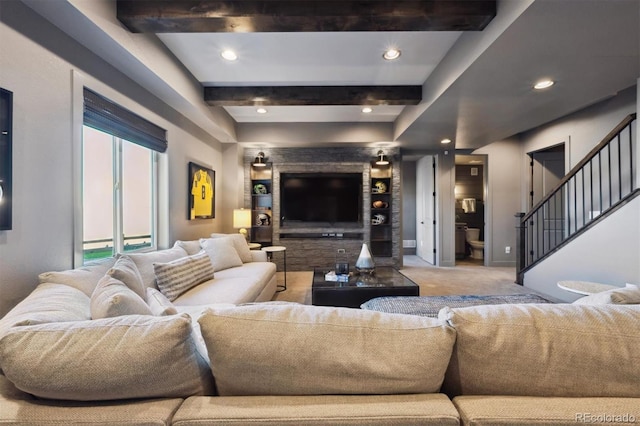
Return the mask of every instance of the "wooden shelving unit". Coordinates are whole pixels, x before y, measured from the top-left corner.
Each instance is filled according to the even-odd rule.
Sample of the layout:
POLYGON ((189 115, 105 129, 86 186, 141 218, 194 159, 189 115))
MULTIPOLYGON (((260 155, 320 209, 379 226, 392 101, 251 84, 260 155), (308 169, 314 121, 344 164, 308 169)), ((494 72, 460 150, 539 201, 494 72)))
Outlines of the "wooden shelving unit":
POLYGON ((391 165, 382 166, 376 165, 374 161, 371 165, 371 209, 370 244, 372 255, 379 257, 392 257, 392 252, 392 169, 391 165))
POLYGON ((267 163, 265 167, 258 167, 250 166, 251 195, 252 224, 250 237, 252 242, 259 243, 263 246, 267 246, 272 245, 273 225, 273 198, 272 163, 267 163))

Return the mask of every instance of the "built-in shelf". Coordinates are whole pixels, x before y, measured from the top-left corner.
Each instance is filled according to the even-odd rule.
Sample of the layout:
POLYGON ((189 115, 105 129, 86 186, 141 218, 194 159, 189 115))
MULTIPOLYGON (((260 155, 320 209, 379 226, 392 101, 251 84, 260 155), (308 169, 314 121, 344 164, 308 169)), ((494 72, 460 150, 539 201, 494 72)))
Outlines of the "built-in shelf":
POLYGON ((393 239, 391 222, 392 223, 391 211, 392 203, 392 170, 391 165, 381 166, 371 163, 371 203, 370 210, 371 214, 370 237, 370 246, 373 256, 382 257, 392 257, 392 243, 393 239))
POLYGON ((265 246, 271 245, 273 238, 273 196, 272 167, 271 163, 267 163, 265 167, 258 167, 250 166, 252 224, 251 229, 251 242, 259 243, 265 246))

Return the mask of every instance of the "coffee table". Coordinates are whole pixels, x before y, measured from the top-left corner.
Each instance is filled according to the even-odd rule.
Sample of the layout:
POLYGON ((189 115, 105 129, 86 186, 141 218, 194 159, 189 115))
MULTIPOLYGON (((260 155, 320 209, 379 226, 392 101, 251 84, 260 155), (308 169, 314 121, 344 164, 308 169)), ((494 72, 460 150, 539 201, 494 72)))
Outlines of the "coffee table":
POLYGON ((359 275, 350 276, 348 282, 340 282, 326 281, 324 277, 329 269, 314 269, 312 288, 312 305, 359 308, 361 304, 376 297, 389 296, 419 296, 419 286, 414 282, 391 267, 376 267, 375 275, 371 276, 359 275))

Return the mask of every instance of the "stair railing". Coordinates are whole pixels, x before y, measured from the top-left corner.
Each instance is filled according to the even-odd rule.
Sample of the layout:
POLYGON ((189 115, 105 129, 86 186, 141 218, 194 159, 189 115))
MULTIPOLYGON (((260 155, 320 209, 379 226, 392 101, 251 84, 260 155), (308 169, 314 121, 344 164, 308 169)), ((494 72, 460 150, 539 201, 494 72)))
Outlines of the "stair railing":
POLYGON ((518 231, 516 244, 517 266, 517 283, 522 284, 525 271, 547 257, 600 220, 619 208, 639 192, 637 185, 637 165, 635 161, 637 146, 634 125, 636 114, 630 114, 595 147, 539 202, 527 213, 517 213, 518 231))

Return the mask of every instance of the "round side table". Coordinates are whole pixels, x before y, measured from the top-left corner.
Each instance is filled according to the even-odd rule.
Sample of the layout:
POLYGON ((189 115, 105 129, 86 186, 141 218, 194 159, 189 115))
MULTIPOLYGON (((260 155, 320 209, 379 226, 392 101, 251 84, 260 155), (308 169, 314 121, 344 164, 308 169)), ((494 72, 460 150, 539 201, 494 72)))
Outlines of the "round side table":
POLYGON ((570 281, 566 280, 557 282, 557 286, 562 289, 570 292, 586 296, 605 291, 612 290, 618 287, 612 285, 583 281, 570 281))
POLYGON ((266 252, 268 257, 268 261, 272 261, 272 257, 274 252, 283 252, 284 270, 284 286, 277 285, 278 289, 277 292, 285 291, 287 289, 286 264, 286 247, 282 246, 270 246, 266 247, 263 247, 261 250, 266 252))

